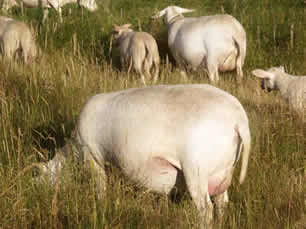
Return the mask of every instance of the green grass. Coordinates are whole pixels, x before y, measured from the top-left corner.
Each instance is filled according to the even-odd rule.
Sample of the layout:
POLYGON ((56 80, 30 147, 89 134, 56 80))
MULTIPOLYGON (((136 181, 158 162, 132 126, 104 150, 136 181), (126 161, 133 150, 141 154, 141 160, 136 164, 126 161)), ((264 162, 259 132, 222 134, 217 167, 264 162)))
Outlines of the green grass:
MULTIPOLYGON (((109 52, 109 36, 113 24, 132 23, 136 30, 141 29, 150 32, 157 39, 162 60, 161 75, 158 84, 175 84, 183 82, 174 65, 165 61, 169 53, 167 45, 167 31, 161 20, 153 21, 149 18, 155 11, 170 5, 178 5, 198 10, 188 16, 198 16, 225 12, 233 15, 243 24, 247 33, 247 56, 244 68, 245 77, 241 85, 237 85, 234 73, 221 74, 218 86, 236 96, 244 106, 249 118, 252 137, 252 147, 247 178, 243 184, 239 185, 237 179, 239 168, 235 169, 235 177, 229 191, 231 201, 221 228, 299 228, 306 228, 306 126, 281 98, 278 92, 264 93, 260 88, 260 82, 250 74, 252 69, 283 65, 290 74, 305 75, 306 63, 305 1, 269 0, 220 0, 216 1, 188 0, 165 1, 113 0, 109 6, 112 16, 107 15, 101 7, 96 13, 90 13, 73 5, 65 6, 63 10, 64 23, 59 23, 56 12, 52 9, 46 25, 41 25, 42 11, 38 9, 26 9, 23 16, 18 8, 14 8, 10 15, 15 18, 26 21, 35 31, 37 43, 42 52, 38 60, 31 66, 25 66, 20 62, 0 61, 0 228, 194 228, 198 228, 197 211, 187 192, 179 199, 148 192, 142 188, 136 187, 114 168, 110 168, 111 173, 104 198, 98 200, 94 191, 94 182, 91 171, 73 162, 68 163, 59 186, 53 186, 47 183, 36 183, 33 178, 38 173, 33 165, 39 161, 44 161, 53 157, 55 149, 64 145, 71 135, 82 107, 88 98, 94 94, 134 87, 142 87, 139 76, 118 71, 118 51, 109 52)), ((209 83, 205 73, 189 73, 189 83, 209 83)))

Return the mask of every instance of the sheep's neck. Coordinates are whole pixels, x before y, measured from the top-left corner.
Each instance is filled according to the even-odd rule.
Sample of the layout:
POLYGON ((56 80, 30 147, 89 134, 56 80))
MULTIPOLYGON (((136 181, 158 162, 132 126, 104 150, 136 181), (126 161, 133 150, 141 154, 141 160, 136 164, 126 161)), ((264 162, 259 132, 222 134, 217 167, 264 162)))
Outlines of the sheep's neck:
POLYGON ((168 21, 167 22, 168 27, 169 26, 173 25, 176 21, 183 19, 184 19, 184 16, 180 14, 179 14, 174 17, 173 17, 168 21))
POLYGON ((119 43, 120 43, 128 37, 133 33, 135 32, 131 31, 125 31, 127 32, 122 32, 122 34, 120 35, 118 39, 119 43))

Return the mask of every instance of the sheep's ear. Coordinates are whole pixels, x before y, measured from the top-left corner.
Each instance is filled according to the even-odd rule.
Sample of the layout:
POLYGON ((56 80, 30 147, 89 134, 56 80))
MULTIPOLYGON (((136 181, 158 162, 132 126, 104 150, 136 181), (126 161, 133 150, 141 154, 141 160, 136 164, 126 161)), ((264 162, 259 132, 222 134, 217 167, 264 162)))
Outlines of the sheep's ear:
POLYGON ((186 13, 193 12, 196 10, 194 9, 190 9, 182 8, 178 7, 177 10, 177 12, 181 14, 186 13))
POLYGON ((257 70, 253 70, 252 73, 253 75, 259 78, 268 79, 270 79, 274 77, 274 74, 270 72, 259 69, 255 69, 257 70))
POLYGON ((280 71, 285 72, 285 70, 284 66, 280 66, 279 69, 280 71))

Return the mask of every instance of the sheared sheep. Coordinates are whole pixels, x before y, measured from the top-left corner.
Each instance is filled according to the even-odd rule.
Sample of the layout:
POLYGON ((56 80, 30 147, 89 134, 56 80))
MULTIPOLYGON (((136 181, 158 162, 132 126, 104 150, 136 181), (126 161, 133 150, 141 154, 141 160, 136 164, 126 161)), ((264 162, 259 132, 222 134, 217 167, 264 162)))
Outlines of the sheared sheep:
POLYGON ((259 69, 253 70, 252 73, 255 76, 263 79, 262 82, 262 89, 267 89, 268 91, 275 90, 279 90, 282 98, 288 101, 290 106, 297 111, 306 112, 306 76, 296 76, 286 73, 283 66, 278 67, 270 67, 267 71, 259 69))
POLYGON ((195 11, 192 9, 186 9, 175 6, 170 6, 155 14, 153 18, 163 17, 165 23, 168 27, 168 44, 172 54, 177 64, 181 71, 182 75, 186 78, 186 69, 196 70, 202 68, 208 70, 209 79, 212 81, 219 81, 219 75, 218 71, 231 71, 236 68, 238 79, 240 80, 243 76, 242 66, 243 66, 246 54, 246 34, 244 29, 240 23, 235 18, 230 15, 220 15, 204 16, 196 18, 186 18, 181 14, 195 11))
MULTIPOLYGON (((81 112, 76 132, 76 141, 65 146, 64 152, 73 145, 79 159, 83 159, 91 165, 95 172, 95 178, 97 191, 104 196, 106 182, 105 165, 109 163, 119 167, 127 177, 153 191, 169 194, 174 187, 181 189, 187 188, 193 200, 198 209, 202 226, 206 228, 211 225, 213 217, 213 205, 211 199, 214 195, 217 208, 217 214, 222 217, 223 209, 229 201, 227 190, 231 183, 234 167, 242 154, 242 163, 240 175, 240 184, 244 180, 247 169, 251 140, 247 114, 238 100, 227 92, 207 84, 188 84, 186 85, 162 85, 140 88, 136 88, 96 95, 89 99, 81 112), (180 183, 180 179, 186 180, 180 183)), ((60 175, 59 171, 65 162, 65 156, 57 156, 43 167, 46 176, 50 175, 51 181, 60 175)))
POLYGON ((133 68, 141 77, 143 84, 146 85, 145 79, 145 75, 151 78, 151 74, 150 71, 153 66, 155 67, 153 80, 154 84, 158 79, 159 71, 160 58, 157 44, 154 38, 149 33, 143 32, 135 32, 130 28, 131 24, 127 24, 120 26, 114 25, 113 32, 114 39, 114 43, 119 45, 120 53, 120 59, 122 67, 128 67, 128 72, 133 68), (143 69, 146 73, 144 75, 143 69))
MULTIPOLYGON (((98 7, 96 3, 96 0, 20 0, 21 6, 23 9, 23 6, 30 8, 41 7, 44 9, 44 13, 43 20, 44 22, 47 18, 48 14, 48 10, 49 8, 53 8, 58 11, 60 19, 61 22, 62 20, 62 12, 61 7, 69 3, 77 3, 77 4, 86 8, 90 11, 96 11, 98 7)), ((8 4, 9 8, 10 7, 14 6, 12 4, 8 4)), ((13 0, 6 0, 9 1, 15 1, 13 0)))
POLYGON ((7 57, 8 59, 12 59, 21 52, 25 63, 29 63, 36 57, 37 53, 37 49, 33 35, 29 27, 24 23, 20 21, 17 21, 7 17, 0 17, 0 50, 3 56, 7 57))

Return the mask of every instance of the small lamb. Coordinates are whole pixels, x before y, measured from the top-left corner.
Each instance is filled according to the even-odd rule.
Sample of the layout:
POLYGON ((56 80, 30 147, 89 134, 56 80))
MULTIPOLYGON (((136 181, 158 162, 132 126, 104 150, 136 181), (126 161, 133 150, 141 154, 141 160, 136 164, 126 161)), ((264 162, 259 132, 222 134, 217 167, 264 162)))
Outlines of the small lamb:
POLYGON ((128 74, 132 66, 136 72, 140 74, 143 84, 146 85, 145 78, 143 71, 144 69, 146 75, 151 79, 151 75, 150 71, 153 65, 155 69, 154 74, 153 82, 155 83, 158 79, 159 71, 160 58, 157 44, 154 38, 149 33, 143 32, 135 32, 130 28, 131 24, 127 24, 120 26, 114 25, 113 31, 114 37, 114 43, 118 45, 120 50, 120 59, 122 67, 128 67, 128 74))
POLYGON ((291 75, 286 73, 283 66, 278 67, 270 67, 267 71, 259 69, 253 70, 252 73, 255 76, 263 79, 262 82, 262 89, 267 89, 268 91, 275 90, 279 90, 281 94, 282 98, 288 101, 291 107, 296 110, 301 112, 306 111, 306 76, 297 76, 291 75))
POLYGON ((13 59, 15 55, 18 55, 21 51, 25 63, 29 63, 36 57, 37 53, 37 49, 33 35, 29 27, 24 23, 20 21, 17 21, 13 19, 5 17, 0 17, 0 51, 3 55, 9 59, 13 59))

